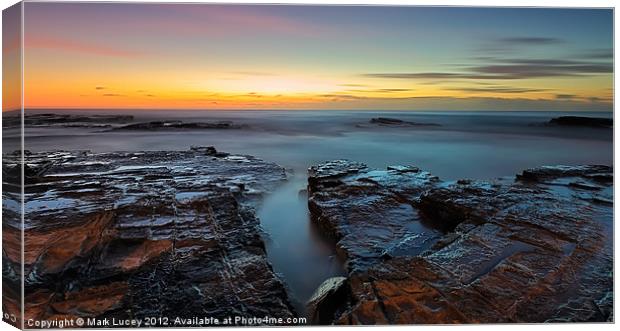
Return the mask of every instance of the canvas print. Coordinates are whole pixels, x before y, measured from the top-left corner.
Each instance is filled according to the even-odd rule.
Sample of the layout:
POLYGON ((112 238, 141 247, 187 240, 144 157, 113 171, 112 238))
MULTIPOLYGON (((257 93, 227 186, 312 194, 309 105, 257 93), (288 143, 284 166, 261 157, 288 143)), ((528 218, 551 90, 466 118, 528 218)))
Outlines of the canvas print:
POLYGON ((613 9, 380 6, 94 2, 21 2, 3 10, 2 217, 2 320, 19 328, 83 328, 357 325, 613 322, 613 9))

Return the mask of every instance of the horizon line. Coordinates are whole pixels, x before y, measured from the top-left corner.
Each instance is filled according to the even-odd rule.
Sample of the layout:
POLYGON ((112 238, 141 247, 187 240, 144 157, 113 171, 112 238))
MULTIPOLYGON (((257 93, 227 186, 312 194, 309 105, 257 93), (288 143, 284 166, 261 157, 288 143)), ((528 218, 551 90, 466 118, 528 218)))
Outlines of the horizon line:
POLYGON ((609 112, 614 113, 613 108, 606 110, 599 110, 551 109, 532 109, 526 110, 522 109, 518 110, 510 109, 286 109, 282 108, 266 109, 249 108, 223 109, 195 108, 69 108, 56 107, 52 108, 23 108, 8 110, 2 110, 2 114, 23 111, 74 111, 202 111, 214 111, 218 112, 223 111, 336 111, 391 112, 436 112, 446 111, 463 112, 467 111, 474 112, 609 112))

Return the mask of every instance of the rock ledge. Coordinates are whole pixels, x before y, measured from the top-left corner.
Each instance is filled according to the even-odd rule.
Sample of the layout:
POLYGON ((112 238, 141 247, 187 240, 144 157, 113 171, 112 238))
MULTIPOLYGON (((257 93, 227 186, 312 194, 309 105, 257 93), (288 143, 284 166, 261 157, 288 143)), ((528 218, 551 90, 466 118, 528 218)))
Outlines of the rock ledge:
MULTIPOLYGON (((313 220, 324 234, 336 238, 339 252, 347 258, 348 270, 346 299, 329 312, 323 311, 314 323, 360 324, 515 323, 605 321, 613 321, 613 207, 613 168, 605 166, 567 166, 545 167, 526 170, 515 178, 491 182, 464 180, 448 183, 414 167, 391 167, 386 170, 374 170, 358 163, 339 160, 311 167, 309 174, 309 206, 313 220)), ((321 304, 321 299, 312 302, 313 307, 321 304)), ((326 296, 327 307, 334 299, 326 296)))

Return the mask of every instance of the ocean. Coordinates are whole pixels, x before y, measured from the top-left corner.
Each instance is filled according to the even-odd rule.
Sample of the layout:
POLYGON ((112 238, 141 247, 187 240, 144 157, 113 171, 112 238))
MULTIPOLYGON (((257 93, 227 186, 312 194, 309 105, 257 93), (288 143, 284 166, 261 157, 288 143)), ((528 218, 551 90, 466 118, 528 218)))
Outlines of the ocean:
MULTIPOLYGON (((135 122, 162 120, 181 120, 185 122, 229 121, 245 126, 240 129, 224 129, 169 131, 107 131, 95 128, 25 128, 25 148, 32 151, 67 150, 90 150, 94 152, 160 150, 185 150, 193 146, 214 146, 221 151, 238 154, 247 154, 280 164, 288 170, 290 180, 264 199, 258 212, 265 235, 269 258, 274 268, 284 279, 297 306, 301 307, 320 283, 329 277, 344 274, 343 264, 335 257, 332 244, 319 236, 310 222, 305 197, 300 192, 306 186, 306 172, 309 166, 326 160, 347 159, 362 162, 379 169, 391 165, 412 165, 431 172, 444 180, 469 179, 490 179, 513 176, 524 169, 544 165, 613 164, 613 129, 549 126, 543 124, 552 118, 565 115, 612 117, 611 113, 512 112, 457 112, 328 111, 149 111, 123 111, 135 116, 135 122), (380 117, 433 125, 382 126, 370 123, 370 119, 380 117)), ((88 111, 94 114, 118 114, 118 111, 88 111)))

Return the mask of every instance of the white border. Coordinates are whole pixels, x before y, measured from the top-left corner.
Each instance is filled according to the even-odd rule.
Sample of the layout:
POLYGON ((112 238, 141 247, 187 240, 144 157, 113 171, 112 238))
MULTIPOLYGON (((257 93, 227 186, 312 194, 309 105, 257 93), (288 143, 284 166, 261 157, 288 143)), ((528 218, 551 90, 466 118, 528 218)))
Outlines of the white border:
MULTIPOLYGON (((298 4, 335 5, 339 4, 350 5, 376 5, 461 6, 502 7, 569 7, 602 8, 615 8, 615 1, 609 0, 548 0, 544 1, 528 0, 506 0, 501 2, 489 0, 445 0, 441 1, 423 0, 377 0, 373 1, 361 0, 284 0, 277 1, 245 0, 238 1, 221 0, 212 0, 203 2, 214 3, 231 3, 298 4)), ((481 329, 492 330, 500 329, 505 330, 547 330, 580 331, 585 328, 610 329, 615 328, 615 324, 556 324, 552 325, 532 324, 504 325, 491 324, 493 325, 464 325, 458 326, 458 330, 477 330, 481 329)), ((394 328, 410 328, 440 330, 445 330, 455 326, 420 326, 400 325, 398 326, 380 326, 375 329, 394 328)), ((614 124, 614 164, 618 164, 618 145, 616 141, 618 126, 614 124)), ((202 1, 192 1, 172 0, 166 1, 142 0, 133 2, 175 2, 184 3, 193 2, 198 3, 202 1)), ((0 0, 0 7, 6 8, 17 2, 13 0, 0 0)), ((614 175, 614 198, 618 193, 618 185, 620 181, 614 175)), ((618 41, 617 26, 614 24, 614 46, 618 41)), ((614 258, 614 285, 618 283, 618 276, 615 270, 616 262, 614 258)), ((0 331, 11 328, 5 323, 0 323, 0 331)), ((614 208, 614 220, 618 220, 619 210, 614 208)), ((614 242, 618 235, 618 227, 614 226, 614 242)), ((84 0, 64 0, 60 2, 84 2, 84 0)), ((614 245, 614 256, 618 256, 618 246, 614 245)), ((225 328, 229 330, 246 330, 249 328, 225 328)), ((614 92, 618 77, 614 74, 614 92)), ((614 118, 616 113, 615 92, 614 94, 614 118)), ((614 51, 614 73, 617 54, 614 51)), ((328 327, 323 329, 337 330, 337 327, 328 327)), ((347 327, 347 329, 360 329, 363 327, 347 327)), ((269 326, 260 329, 274 329, 269 326)), ((616 19, 616 13, 614 9, 614 23, 616 19)), ((22 106, 24 92, 22 86, 22 106)), ((185 329, 167 329, 171 330, 187 330, 185 329)), ((126 1, 111 1, 113 2, 130 2, 126 1)), ((614 313, 616 307, 614 298, 614 313)), ((105 2, 103 1, 91 1, 95 2, 105 2)), ((0 153, 2 152, 0 144, 0 153)))

